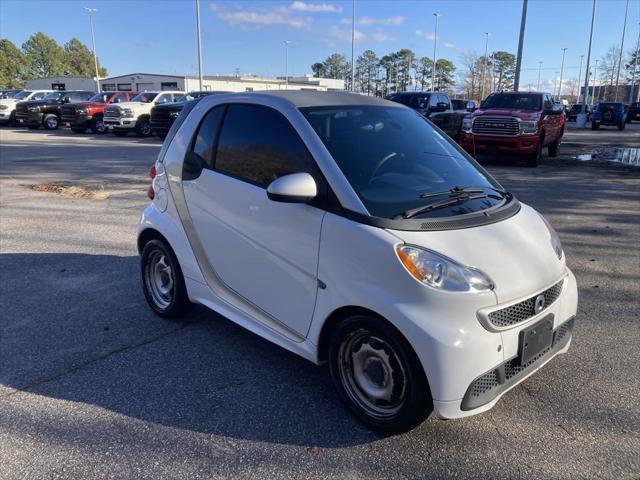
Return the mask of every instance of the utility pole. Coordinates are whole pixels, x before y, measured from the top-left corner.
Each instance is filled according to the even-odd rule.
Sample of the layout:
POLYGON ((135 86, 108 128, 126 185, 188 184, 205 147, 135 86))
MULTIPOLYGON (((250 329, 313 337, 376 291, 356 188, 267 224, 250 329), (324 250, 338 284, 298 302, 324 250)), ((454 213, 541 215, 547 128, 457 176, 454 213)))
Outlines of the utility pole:
POLYGON ((626 1, 624 22, 623 25, 621 44, 617 70, 615 95, 614 97, 614 101, 617 101, 618 97, 619 83, 620 71, 622 60, 623 51, 624 45, 624 39, 626 30, 627 16, 628 12, 629 0, 626 1))
POLYGON ((355 82, 355 0, 352 0, 352 21, 351 44, 351 86, 350 90, 353 92, 355 90, 354 86, 355 82))
POLYGON ((562 48, 562 58, 560 74, 560 78, 558 92, 558 97, 560 100, 562 89, 563 73, 565 54, 567 48, 565 47, 566 48, 562 48))
POLYGON ((578 91, 576 97, 576 101, 579 101, 580 93, 580 86, 581 72, 584 55, 581 55, 580 57, 580 61, 579 74, 577 84, 578 91))
POLYGON ((440 15, 437 13, 433 13, 435 20, 434 42, 433 51, 433 55, 432 78, 432 92, 436 91, 436 49, 437 39, 438 23, 438 19, 440 15))
POLYGON ((536 91, 540 92, 540 90, 541 70, 543 62, 541 61, 539 61, 538 77, 537 82, 537 89, 536 91))
POLYGON ((84 7, 84 9, 89 15, 90 25, 90 29, 92 40, 93 51, 95 71, 95 79, 97 92, 100 92, 99 75, 97 56, 96 50, 95 39, 93 24, 93 13, 97 12, 97 9, 92 8, 84 7))
POLYGON ((290 41, 284 40, 286 41, 283 41, 284 46, 285 68, 285 84, 287 90, 288 88, 288 83, 289 85, 288 78, 288 45, 292 42, 290 41))
POLYGON ((517 55, 516 62, 516 66, 514 82, 514 91, 518 92, 519 88, 522 55, 524 38, 526 21, 527 12, 528 0, 523 0, 523 4, 521 21, 519 38, 517 55))
POLYGON ((485 49, 483 67, 482 77, 481 90, 481 95, 480 102, 484 101, 486 71, 487 65, 488 43, 488 39, 490 34, 489 32, 485 32, 486 39, 485 40, 485 49))
POLYGON ((599 94, 600 90, 599 85, 597 91, 596 89, 597 74, 598 64, 599 60, 595 59, 595 65, 593 77, 593 87, 591 99, 591 103, 592 107, 594 104, 594 98, 599 99, 599 95, 596 96, 596 92, 599 94))
POLYGON ((203 83, 202 64, 201 41, 200 18, 200 0, 195 0, 196 16, 197 45, 198 59, 199 90, 203 92, 203 83))
POLYGON ((590 66, 590 59, 592 43, 593 31, 595 17, 596 1, 597 0, 593 0, 592 13, 590 32, 588 51, 587 56, 586 71, 583 98, 581 113, 581 127, 584 128, 586 127, 586 104, 588 89, 588 74, 590 66))

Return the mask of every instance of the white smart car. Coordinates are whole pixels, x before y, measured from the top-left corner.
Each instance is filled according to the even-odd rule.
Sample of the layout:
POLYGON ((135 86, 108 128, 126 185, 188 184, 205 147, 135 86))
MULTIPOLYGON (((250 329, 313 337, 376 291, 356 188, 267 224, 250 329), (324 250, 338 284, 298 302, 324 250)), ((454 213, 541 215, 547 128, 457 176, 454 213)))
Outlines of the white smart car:
POLYGON ((418 113, 398 103, 345 93, 283 91, 209 96, 187 105, 171 129, 151 173, 153 182, 148 195, 154 199, 142 214, 138 237, 144 293, 151 308, 161 316, 181 316, 192 302, 205 305, 255 333, 315 363, 328 362, 337 393, 358 418, 374 429, 389 433, 407 431, 433 412, 440 418, 458 418, 486 411, 506 392, 558 354, 568 351, 577 305, 576 279, 567 267, 558 235, 540 213, 521 203, 445 135, 418 113))

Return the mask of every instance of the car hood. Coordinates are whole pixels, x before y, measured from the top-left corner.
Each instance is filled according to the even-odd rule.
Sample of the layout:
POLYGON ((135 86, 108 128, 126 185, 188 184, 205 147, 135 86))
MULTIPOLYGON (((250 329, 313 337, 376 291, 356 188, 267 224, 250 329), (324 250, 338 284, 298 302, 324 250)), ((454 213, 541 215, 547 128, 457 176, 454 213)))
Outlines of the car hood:
POLYGON ((85 108, 102 107, 107 105, 107 104, 100 102, 72 102, 68 104, 67 105, 67 106, 71 106, 77 108, 85 108))
POLYGON ((5 98, 7 99, 0 99, 0 104, 13 104, 17 103, 21 101, 25 101, 26 100, 10 98, 5 98))
POLYGON ((175 103, 171 103, 154 106, 154 110, 159 110, 176 111, 180 111, 184 108, 185 102, 173 102, 175 103))
POLYGON ((521 209, 517 214, 503 221, 474 228, 429 232, 404 231, 390 230, 391 233, 406 243, 426 248, 446 256, 462 264, 480 269, 490 277, 495 284, 495 292, 499 304, 525 296, 549 286, 560 278, 566 270, 564 253, 562 259, 558 259, 551 244, 551 236, 541 216, 529 206, 521 204, 521 209))
POLYGON ((25 101, 19 102, 20 103, 26 104, 31 107, 34 106, 48 106, 59 105, 60 103, 56 101, 36 100, 29 100, 25 101))
POLYGON ((540 112, 536 111, 525 110, 517 109, 504 109, 492 108, 494 109, 476 110, 472 115, 474 118, 478 116, 484 115, 499 116, 510 116, 519 118, 522 120, 538 120, 540 116, 540 112))

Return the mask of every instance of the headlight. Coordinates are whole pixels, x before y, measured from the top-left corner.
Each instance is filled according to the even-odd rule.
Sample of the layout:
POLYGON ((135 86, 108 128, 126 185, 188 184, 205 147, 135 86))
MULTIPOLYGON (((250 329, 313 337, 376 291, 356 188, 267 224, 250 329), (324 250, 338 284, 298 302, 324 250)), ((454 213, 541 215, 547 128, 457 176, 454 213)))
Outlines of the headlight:
POLYGON ((9 107, 6 105, 0 105, 0 110, 7 110, 9 107))
POLYGON ((125 108, 126 109, 122 109, 122 116, 125 117, 134 117, 133 112, 131 109, 125 108))
POLYGON ((553 226, 549 223, 545 217, 539 214, 547 228, 551 237, 550 240, 551 245, 558 259, 561 259, 563 254, 563 250, 561 242, 559 237, 553 226))
POLYGON ((181 111, 172 111, 168 114, 170 114, 170 117, 175 118, 179 116, 180 112, 181 111))
POLYGON ((76 108, 76 113, 85 114, 87 113, 87 109, 85 108, 76 108))
POLYGON ((39 107, 28 107, 28 109, 26 109, 30 112, 37 112, 39 111, 39 107))
POLYGON ((536 122, 526 121, 522 121, 520 122, 519 123, 519 133, 522 135, 535 135, 537 132, 537 126, 536 122))
POLYGON ((400 261, 409 273, 418 281, 431 287, 448 291, 466 292, 470 291, 475 292, 492 290, 494 285, 490 278, 483 272, 475 268, 464 266, 444 256, 428 250, 408 245, 398 245, 395 250, 400 261))
POLYGON ((473 122, 471 118, 464 118, 462 122, 462 125, 461 130, 466 133, 471 133, 472 131, 472 126, 473 122))

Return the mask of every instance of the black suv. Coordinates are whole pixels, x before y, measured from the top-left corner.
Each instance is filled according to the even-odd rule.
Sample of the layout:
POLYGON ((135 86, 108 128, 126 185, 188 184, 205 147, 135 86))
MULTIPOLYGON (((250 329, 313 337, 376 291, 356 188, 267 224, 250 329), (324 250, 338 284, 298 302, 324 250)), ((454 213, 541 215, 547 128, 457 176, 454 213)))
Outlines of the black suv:
MULTIPOLYGON (((577 103, 572 106, 567 113, 567 121, 576 121, 578 114, 582 113, 583 104, 577 103)), ((592 109, 587 103, 585 111, 587 115, 587 121, 590 121, 592 109)))
POLYGON ((440 92, 401 92, 387 95, 385 99, 402 104, 417 111, 419 113, 424 116, 455 140, 457 140, 459 135, 463 119, 467 112, 454 111, 448 94, 440 92))
POLYGON ((211 94, 230 93, 221 91, 193 91, 179 97, 175 102, 157 105, 151 109, 150 118, 150 122, 152 133, 162 139, 166 138, 168 132, 176 118, 178 117, 184 106, 188 101, 195 100, 211 94))
POLYGON ((629 107, 627 113, 626 122, 631 124, 633 120, 635 120, 640 121, 640 102, 633 102, 629 107))
POLYGON ((36 129, 42 126, 48 130, 54 130, 59 128, 61 120, 61 109, 62 105, 73 102, 86 101, 96 93, 92 91, 55 91, 47 95, 41 100, 37 100, 20 102, 16 104, 16 119, 19 124, 28 126, 31 129, 36 129))

